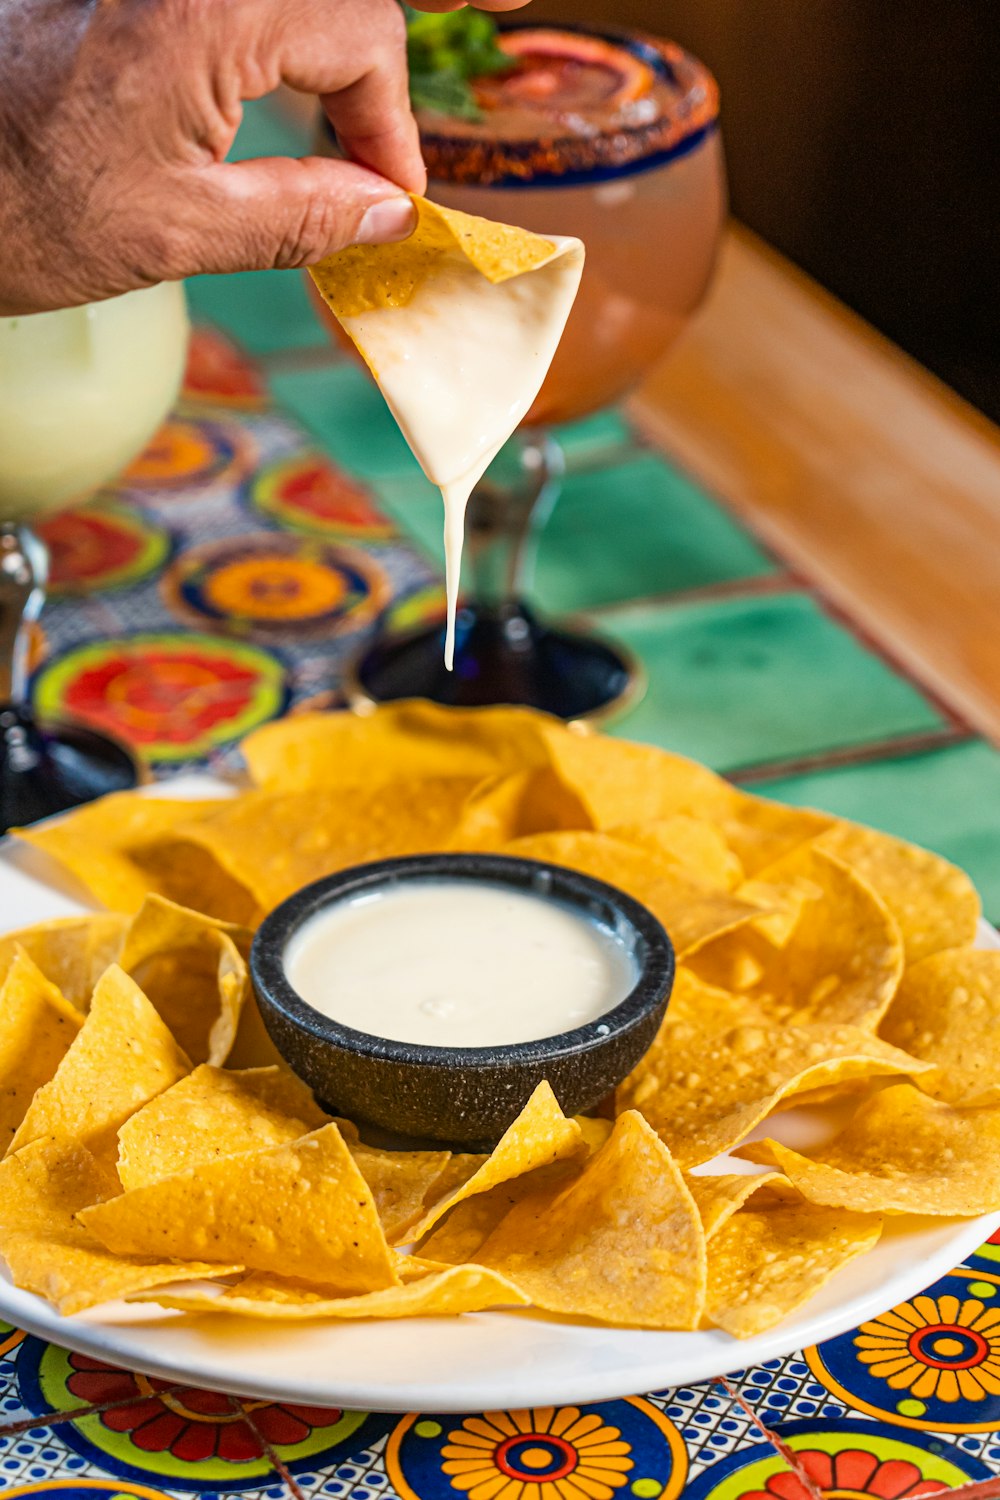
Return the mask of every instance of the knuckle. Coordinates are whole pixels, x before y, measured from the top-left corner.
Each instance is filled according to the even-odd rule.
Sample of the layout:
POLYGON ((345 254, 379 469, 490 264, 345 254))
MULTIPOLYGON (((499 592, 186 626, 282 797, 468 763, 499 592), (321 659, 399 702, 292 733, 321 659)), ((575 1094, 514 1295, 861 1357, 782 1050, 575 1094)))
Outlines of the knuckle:
POLYGON ((401 6, 394 0, 384 0, 378 10, 377 21, 380 41, 384 47, 402 53, 405 48, 407 31, 405 17, 401 6))
POLYGON ((347 218, 342 207, 325 195, 313 193, 308 198, 297 220, 281 238, 275 256, 275 266, 282 269, 299 268, 315 262, 341 244, 347 242, 347 218))
POLYGON ((128 265, 141 284, 150 285, 163 280, 179 279, 198 269, 194 259, 191 235, 185 228, 168 222, 148 224, 134 239, 125 253, 128 265))

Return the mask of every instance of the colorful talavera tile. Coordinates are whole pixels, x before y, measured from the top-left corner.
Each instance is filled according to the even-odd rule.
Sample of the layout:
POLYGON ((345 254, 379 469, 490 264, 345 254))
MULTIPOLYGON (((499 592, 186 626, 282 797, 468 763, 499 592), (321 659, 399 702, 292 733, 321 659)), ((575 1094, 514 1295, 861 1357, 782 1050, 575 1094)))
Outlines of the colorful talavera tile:
POLYGON ((258 1491, 274 1478, 274 1456, 292 1473, 346 1461, 384 1435, 392 1419, 332 1408, 321 1408, 286 1402, 238 1401, 228 1396, 153 1379, 106 1365, 90 1357, 32 1340, 18 1363, 18 1379, 22 1399, 28 1408, 49 1414, 49 1427, 57 1438, 90 1465, 129 1480, 160 1484, 169 1491, 202 1493, 209 1489, 230 1493, 258 1491), (90 1405, 100 1409, 56 1423, 54 1415, 90 1405))
POLYGON ((244 496, 253 514, 287 528, 338 540, 370 542, 387 540, 395 535, 396 527, 375 507, 368 489, 320 454, 306 452, 265 465, 254 474, 244 490, 244 496))
MULTIPOLYGON (((65 1424, 40 1422, 34 1426, 20 1426, 0 1432, 0 1493, 6 1494, 21 1487, 38 1486, 42 1488, 74 1487, 84 1480, 108 1481, 108 1473, 71 1448, 65 1440, 65 1424)), ((151 1488, 160 1489, 153 1480, 151 1488)))
POLYGON ((158 573, 170 554, 171 540, 168 530, 143 513, 140 507, 102 499, 94 503, 61 512, 36 523, 36 529, 49 550, 48 591, 50 598, 110 591, 128 587, 158 573))
POLYGON ((0 1431, 5 1426, 24 1419, 28 1413, 21 1400, 17 1383, 16 1360, 26 1338, 26 1333, 10 1324, 0 1321, 0 1431))
POLYGON ((816 1380, 852 1410, 910 1429, 957 1433, 1000 1432, 1000 1276, 970 1268, 958 1268, 919 1296, 897 1305, 846 1334, 805 1351, 805 1358, 816 1380))
POLYGON ((15 1500, 22 1496, 31 1496, 38 1500, 46 1500, 47 1496, 54 1500, 134 1500, 168 1500, 161 1491, 143 1485, 115 1480, 80 1476, 73 1478, 42 1480, 2 1487, 5 1500, 15 1500))
POLYGON ((267 403, 267 389, 262 373, 217 329, 201 328, 190 343, 182 390, 183 400, 241 410, 258 410, 267 403))
POLYGON ((467 1415, 425 1414, 405 1416, 394 1428, 386 1445, 385 1464, 390 1483, 401 1500, 490 1500, 500 1492, 509 1500, 611 1500, 616 1495, 644 1500, 675 1500, 684 1490, 688 1469, 687 1445, 673 1422, 653 1403, 640 1397, 597 1405, 550 1407, 467 1415))
POLYGON ((163 576, 160 589, 169 609, 181 620, 237 636, 280 642, 312 638, 322 639, 373 624, 391 599, 391 585, 385 573, 369 555, 358 550, 310 538, 268 533, 224 539, 184 550, 163 576))
POLYGON ((688 1458, 689 1482, 706 1468, 714 1465, 741 1448, 760 1444, 766 1439, 751 1414, 746 1411, 721 1382, 707 1382, 689 1387, 679 1387, 651 1393, 649 1398, 674 1423, 685 1442, 688 1458))
POLYGON ((839 1417, 844 1414, 843 1407, 818 1382, 806 1363, 800 1350, 785 1357, 768 1360, 759 1365, 733 1371, 727 1378, 727 1385, 734 1391, 760 1424, 768 1428, 779 1422, 810 1417, 822 1414, 839 1417))
POLYGON ((926 1434, 900 1434, 873 1421, 829 1421, 793 1423, 775 1430, 789 1456, 774 1450, 744 1450, 731 1456, 693 1482, 687 1492, 687 1500, 815 1500, 816 1491, 832 1500, 901 1500, 939 1493, 991 1475, 979 1460, 926 1434))
POLYGON ((279 657, 257 645, 180 630, 175 634, 139 635, 92 641, 49 659, 35 676, 32 695, 40 711, 50 717, 81 717, 128 741, 149 761, 162 763, 204 757, 216 747, 238 741, 254 727, 281 712, 287 699, 286 669, 279 657))
POLYGON ((198 491, 238 478, 254 465, 256 452, 246 427, 233 421, 223 421, 191 416, 176 415, 166 421, 144 451, 127 469, 118 484, 118 488, 126 492, 198 491))
POLYGON ((33 657, 35 699, 44 712, 81 714, 131 742, 142 757, 165 771, 232 763, 243 731, 297 703, 337 703, 349 660, 391 601, 428 589, 435 581, 433 572, 400 537, 368 488, 308 445, 301 430, 254 395, 255 369, 222 335, 195 333, 192 349, 193 380, 183 404, 130 473, 89 507, 52 522, 56 587, 45 608, 44 649, 33 657))
POLYGON ((972 1267, 977 1267, 987 1272, 1000 1274, 1000 1230, 998 1230, 975 1251, 966 1258, 966 1264, 972 1267))

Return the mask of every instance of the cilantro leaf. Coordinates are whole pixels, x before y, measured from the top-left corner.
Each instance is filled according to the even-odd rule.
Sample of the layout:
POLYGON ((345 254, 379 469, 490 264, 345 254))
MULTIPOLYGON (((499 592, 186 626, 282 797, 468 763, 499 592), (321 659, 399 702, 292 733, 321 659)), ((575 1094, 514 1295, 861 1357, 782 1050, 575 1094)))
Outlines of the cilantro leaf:
POLYGON ((431 109, 461 118, 478 119, 482 116, 470 83, 474 78, 511 67, 511 60, 498 44, 498 29, 492 17, 482 12, 467 8, 459 11, 442 13, 424 13, 403 4, 407 22, 407 42, 411 98, 415 107, 431 109))

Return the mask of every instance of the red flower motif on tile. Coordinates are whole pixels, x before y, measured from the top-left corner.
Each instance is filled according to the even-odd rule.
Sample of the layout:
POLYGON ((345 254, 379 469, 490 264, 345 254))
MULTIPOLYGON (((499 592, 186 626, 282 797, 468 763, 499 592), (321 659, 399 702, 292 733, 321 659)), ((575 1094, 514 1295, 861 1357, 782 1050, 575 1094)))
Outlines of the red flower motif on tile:
MULTIPOLYGON (((85 1355, 74 1353, 69 1357, 73 1371, 67 1382, 68 1389, 84 1403, 101 1406, 116 1402, 101 1414, 101 1424, 111 1432, 128 1433, 135 1447, 147 1453, 168 1453, 182 1462, 199 1463, 214 1457, 237 1463, 250 1461, 260 1456, 260 1441, 246 1420, 241 1403, 224 1394, 176 1385, 105 1365, 85 1355)), ((277 1447, 301 1443, 317 1426, 327 1427, 340 1420, 340 1410, 279 1403, 245 1402, 261 1439, 277 1447)))
MULTIPOLYGON (((904 1459, 881 1459, 866 1449, 846 1449, 835 1454, 817 1450, 801 1450, 796 1453, 796 1460, 819 1489, 833 1500, 909 1500, 914 1497, 940 1493, 950 1487, 940 1481, 925 1479, 916 1464, 904 1459)), ((750 1491, 742 1500, 810 1500, 810 1493, 798 1475, 787 1470, 769 1476, 764 1490, 750 1491)))

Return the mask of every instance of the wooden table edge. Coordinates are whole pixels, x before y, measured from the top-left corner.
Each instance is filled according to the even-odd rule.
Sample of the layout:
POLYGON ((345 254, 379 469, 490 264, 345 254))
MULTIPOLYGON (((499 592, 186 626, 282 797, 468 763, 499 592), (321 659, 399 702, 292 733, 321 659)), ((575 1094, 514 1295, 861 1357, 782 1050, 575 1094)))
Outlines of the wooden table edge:
POLYGON ((628 412, 643 433, 742 518, 783 561, 813 584, 854 624, 959 719, 986 736, 1000 741, 1000 429, 751 233, 735 224, 726 236, 714 289, 689 331, 628 402, 628 412))

